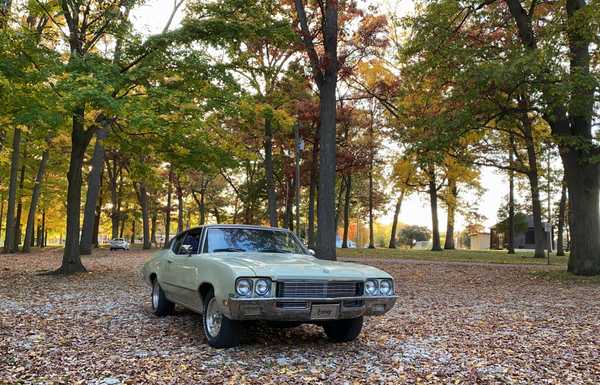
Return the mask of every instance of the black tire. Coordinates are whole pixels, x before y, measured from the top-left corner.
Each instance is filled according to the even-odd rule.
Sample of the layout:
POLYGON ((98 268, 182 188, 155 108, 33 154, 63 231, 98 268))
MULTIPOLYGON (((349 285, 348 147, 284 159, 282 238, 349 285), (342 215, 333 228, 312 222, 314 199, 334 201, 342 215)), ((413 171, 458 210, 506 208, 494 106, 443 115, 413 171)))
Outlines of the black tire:
POLYGON ((114 251, 114 247, 113 249, 111 246, 110 251, 114 251))
POLYGON ((241 328, 241 322, 234 320, 232 320, 221 314, 220 317, 220 326, 218 332, 213 335, 209 331, 208 320, 207 318, 211 301, 216 301, 212 288, 206 295, 203 302, 204 307, 202 316, 204 333, 210 346, 216 348, 229 348, 238 346, 240 344, 241 328))
POLYGON ((335 342, 349 342, 355 340, 359 335, 362 329, 363 321, 363 317, 357 317, 357 318, 328 321, 323 324, 324 330, 329 339, 335 342))
POLYGON ((158 283, 157 279, 153 279, 153 286, 151 294, 151 301, 153 312, 156 316, 162 317, 167 316, 172 314, 174 310, 174 303, 167 299, 164 292, 158 283))

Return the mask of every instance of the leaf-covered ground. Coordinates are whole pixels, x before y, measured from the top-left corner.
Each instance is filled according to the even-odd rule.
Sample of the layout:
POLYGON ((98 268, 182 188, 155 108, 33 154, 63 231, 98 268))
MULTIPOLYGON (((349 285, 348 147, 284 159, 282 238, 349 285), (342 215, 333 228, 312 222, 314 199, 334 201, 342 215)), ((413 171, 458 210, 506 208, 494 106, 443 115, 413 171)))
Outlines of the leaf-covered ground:
POLYGON ((150 313, 149 290, 141 281, 139 269, 149 254, 140 251, 122 252, 99 251, 83 261, 92 272, 68 277, 38 275, 40 271, 58 267, 60 255, 57 250, 32 255, 0 256, 0 384, 26 383, 103 384, 136 383, 159 384, 336 384, 445 383, 489 384, 496 383, 537 384, 600 384, 600 286, 596 283, 571 283, 530 273, 543 267, 407 261, 396 259, 366 259, 362 261, 390 271, 395 277, 400 298, 395 308, 384 317, 368 319, 359 340, 346 344, 330 344, 317 326, 304 326, 292 329, 269 329, 262 325, 249 326, 241 347, 228 350, 215 350, 206 345, 199 316, 179 308, 175 316, 159 319, 150 313))

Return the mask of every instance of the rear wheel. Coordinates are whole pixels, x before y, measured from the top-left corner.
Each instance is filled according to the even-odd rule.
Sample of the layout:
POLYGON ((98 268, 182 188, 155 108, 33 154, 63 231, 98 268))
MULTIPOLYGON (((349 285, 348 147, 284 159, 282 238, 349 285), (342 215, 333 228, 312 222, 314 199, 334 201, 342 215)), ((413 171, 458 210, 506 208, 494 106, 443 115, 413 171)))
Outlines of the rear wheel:
POLYGON ((160 286, 157 279, 153 279, 153 284, 151 298, 152 308, 155 315, 162 317, 172 314, 174 309, 174 303, 167 299, 164 292, 160 286))
POLYGON ((240 342, 241 327, 239 321, 232 320, 223 315, 218 307, 217 299, 215 297, 212 288, 204 298, 203 325, 205 334, 209 345, 216 348, 228 348, 238 346, 240 342))
POLYGON ((347 342, 352 341, 358 337, 362 329, 363 321, 363 317, 356 317, 358 318, 336 320, 332 321, 328 321, 323 324, 324 330, 329 339, 335 342, 347 342))

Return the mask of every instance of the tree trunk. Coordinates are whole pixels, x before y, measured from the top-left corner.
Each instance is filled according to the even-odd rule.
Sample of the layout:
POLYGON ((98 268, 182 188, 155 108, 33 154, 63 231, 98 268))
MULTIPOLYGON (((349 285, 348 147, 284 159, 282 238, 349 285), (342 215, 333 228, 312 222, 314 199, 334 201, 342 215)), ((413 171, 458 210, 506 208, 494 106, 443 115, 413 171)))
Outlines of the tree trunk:
POLYGON ((285 222, 285 226, 292 232, 294 228, 293 221, 293 203, 294 191, 293 187, 294 185, 293 178, 291 177, 287 179, 286 197, 286 201, 285 222))
POLYGON ((179 180, 179 177, 177 175, 176 180, 176 194, 178 202, 178 213, 177 230, 177 234, 181 233, 183 231, 184 213, 183 190, 179 180))
POLYGON ((569 213, 571 220, 570 229, 571 247, 568 267, 568 271, 577 275, 596 275, 600 273, 600 224, 598 212, 600 212, 599 197, 599 164, 589 161, 589 154, 587 157, 579 153, 574 148, 562 156, 567 178, 569 213))
POLYGON ((442 250, 440 241, 439 224, 438 220, 437 187, 435 172, 435 166, 430 164, 429 169, 429 189, 430 202, 432 218, 432 251, 440 251, 442 250))
POLYGON ((68 184, 67 193, 67 217, 65 247, 63 257, 62 264, 58 271, 59 273, 67 274, 86 271, 81 261, 79 250, 80 222, 81 188, 82 182, 82 169, 85 152, 93 134, 90 130, 86 131, 84 128, 84 109, 81 107, 76 109, 73 115, 73 123, 71 139, 72 145, 69 165, 69 169, 67 175, 68 184))
POLYGON ((391 249, 395 249, 397 246, 397 227, 399 215, 401 211, 401 208, 405 192, 406 190, 402 189, 399 197, 396 203, 393 220, 389 245, 388 247, 391 249))
POLYGON ((4 193, 2 192, 0 192, 0 238, 2 238, 3 223, 4 213, 5 202, 4 201, 4 193))
POLYGON ((449 195, 447 203, 447 224, 445 241, 444 250, 455 250, 454 233, 454 227, 456 207, 458 196, 458 192, 457 188, 456 179, 452 178, 448 178, 448 185, 449 195))
POLYGON ((111 238, 114 239, 118 238, 120 218, 120 190, 119 186, 121 182, 122 174, 122 168, 115 157, 119 156, 115 154, 111 164, 107 161, 107 167, 111 196, 111 238))
MULTIPOLYGON (((515 254, 514 240, 515 238, 515 216, 514 193, 514 171, 510 169, 509 174, 509 205, 508 209, 509 213, 508 222, 508 254, 515 254)), ((514 138, 512 134, 510 136, 509 161, 512 166, 514 159, 513 147, 514 143, 514 138)))
POLYGON ((42 154, 42 158, 39 165, 35 180, 31 198, 26 227, 25 240, 23 246, 23 252, 30 252, 31 247, 34 236, 34 223, 37 210, 37 207, 41 191, 41 186, 45 173, 49 157, 49 150, 47 147, 42 154))
MULTIPOLYGON (((521 116, 521 121, 523 125, 523 129, 527 151, 528 168, 529 170, 527 174, 530 183, 532 203, 532 211, 534 224, 535 240, 535 258, 545 258, 545 253, 546 242, 544 229, 542 221, 542 213, 539 189, 539 181, 537 160, 537 156, 533 134, 533 130, 531 126, 531 119, 524 112, 521 116)), ((525 111, 527 111, 529 103, 526 99, 522 98, 519 102, 520 107, 525 111)))
POLYGON ((375 249, 374 240, 374 230, 373 199, 373 184, 372 161, 371 163, 368 175, 369 177, 369 190, 368 194, 369 216, 369 244, 368 249, 375 249))
POLYGON ((131 233, 130 244, 133 245, 135 244, 136 226, 136 220, 134 215, 132 215, 132 222, 131 233))
POLYGON ((320 87, 320 138, 318 196, 317 218, 318 222, 317 239, 317 256, 322 259, 335 260, 336 256, 335 196, 336 164, 336 76, 334 75, 327 79, 320 87))
POLYGON ((17 189, 17 182, 19 163, 19 158, 21 139, 21 130, 17 128, 14 129, 12 148, 11 162, 8 195, 8 200, 6 218, 6 233, 3 252, 6 253, 13 253, 17 251, 13 248, 16 236, 15 219, 15 212, 17 189))
POLYGON ((344 201, 344 220, 343 231, 342 248, 348 248, 348 242, 350 219, 350 211, 351 197, 352 179, 352 175, 348 174, 346 177, 346 187, 344 201))
POLYGON ((41 233, 41 240, 37 242, 39 243, 39 247, 44 248, 47 244, 47 238, 46 219, 46 212, 45 208, 43 209, 42 210, 42 214, 41 233))
POLYGON ((168 184, 167 199, 167 206, 165 210, 165 236, 163 248, 166 249, 169 247, 171 213, 172 197, 172 193, 173 173, 172 166, 169 166, 168 184))
POLYGON ((93 247, 98 249, 100 245, 99 240, 99 229, 102 211, 103 199, 102 193, 103 191, 104 171, 102 171, 100 179, 100 191, 97 205, 95 211, 93 231, 92 239, 93 247))
POLYGON ((143 249, 151 249, 151 244, 150 229, 149 216, 148 199, 147 188, 143 182, 137 183, 136 192, 140 206, 142 214, 143 236, 143 249))
POLYGON ((314 142, 312 152, 312 161, 310 177, 308 212, 308 230, 307 239, 309 248, 314 249, 315 247, 315 204, 318 180, 318 156, 319 150, 318 139, 319 135, 318 130, 315 133, 314 142))
POLYGON ((337 196, 336 201, 335 217, 335 221, 336 233, 339 226, 339 219, 341 215, 342 207, 342 197, 346 194, 344 194, 346 187, 346 176, 342 175, 340 182, 340 186, 339 187, 337 196))
POLYGON ((206 213, 205 196, 205 192, 204 187, 199 193, 199 197, 196 195, 198 191, 192 190, 192 196, 198 207, 198 211, 199 225, 201 226, 205 224, 206 213))
POLYGON ((127 205, 125 211, 125 212, 120 214, 121 219, 119 235, 119 238, 123 238, 124 237, 124 233, 126 221, 128 216, 127 211, 127 205))
POLYGON ((565 256, 563 239, 564 237, 564 229, 566 209, 567 194, 566 183, 566 178, 563 177, 562 185, 561 194, 559 205, 558 223, 557 245, 557 256, 565 256))
POLYGON ((154 208, 152 213, 151 222, 151 244, 156 246, 157 242, 156 235, 157 222, 158 218, 158 214, 156 208, 154 208))
POLYGON ((266 185, 266 189, 268 201, 268 212, 269 222, 272 227, 277 227, 277 196, 275 191, 274 180, 273 166, 272 151, 273 147, 272 138, 273 135, 272 130, 272 121, 271 116, 266 116, 264 122, 265 135, 264 144, 265 157, 264 162, 266 185))
POLYGON ((98 129, 96 133, 96 142, 94 148, 94 152, 91 161, 91 170, 88 176, 88 185, 84 210, 83 222, 80 243, 80 253, 83 255, 89 255, 92 251, 93 236, 97 205, 100 191, 102 171, 104 167, 104 158, 105 154, 103 142, 107 134, 107 129, 102 121, 103 126, 98 129))
POLYGON ((21 169, 20 174, 18 195, 18 201, 16 213, 15 228, 15 237, 14 250, 18 250, 18 246, 21 244, 22 238, 22 225, 21 227, 22 219, 23 203, 22 201, 23 195, 26 166, 25 164, 27 156, 26 146, 23 153, 21 169))

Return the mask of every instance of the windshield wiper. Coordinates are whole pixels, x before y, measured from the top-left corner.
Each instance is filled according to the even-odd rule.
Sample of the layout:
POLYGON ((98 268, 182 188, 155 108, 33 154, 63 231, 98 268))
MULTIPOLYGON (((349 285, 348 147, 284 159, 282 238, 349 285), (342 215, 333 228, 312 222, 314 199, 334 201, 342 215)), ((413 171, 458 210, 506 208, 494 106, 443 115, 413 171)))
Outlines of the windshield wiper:
POLYGON ((264 249, 257 250, 260 252, 273 253, 292 253, 292 250, 273 248, 266 248, 264 249))
POLYGON ((214 249, 213 252, 244 252, 247 250, 243 249, 230 247, 231 248, 226 248, 214 249))

